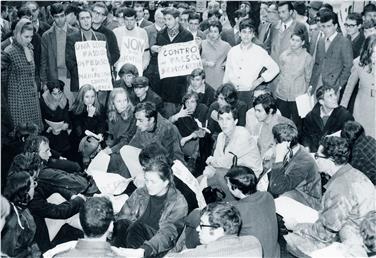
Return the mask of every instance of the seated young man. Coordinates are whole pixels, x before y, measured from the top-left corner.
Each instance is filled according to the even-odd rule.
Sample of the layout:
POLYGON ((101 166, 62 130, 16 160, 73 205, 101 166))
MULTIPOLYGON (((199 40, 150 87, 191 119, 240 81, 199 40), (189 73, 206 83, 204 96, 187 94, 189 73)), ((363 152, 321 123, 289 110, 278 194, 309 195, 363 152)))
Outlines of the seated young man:
POLYGON ((286 123, 295 126, 295 124, 289 119, 284 117, 280 114, 277 113, 277 108, 276 101, 271 94, 264 94, 257 97, 253 102, 254 106, 254 113, 257 120, 260 125, 259 131, 257 137, 257 143, 262 159, 268 161, 272 160, 274 149, 275 144, 272 131, 273 126, 280 123, 286 123))
POLYGON ((308 254, 338 241, 345 245, 351 252, 353 257, 367 257, 360 228, 361 223, 368 212, 375 211, 375 188, 371 181, 362 173, 348 164, 350 153, 349 145, 345 139, 333 136, 323 138, 316 154, 319 169, 332 177, 326 185, 326 191, 323 196, 321 202, 321 207, 317 221, 314 224, 308 223, 297 224, 284 218, 285 224, 287 228, 294 232, 285 236, 288 245, 288 249, 297 257, 302 257, 302 253, 308 254))
POLYGON ((262 247, 258 239, 253 236, 238 236, 242 222, 241 216, 238 210, 234 207, 227 203, 211 203, 202 210, 201 215, 200 223, 196 230, 198 231, 200 241, 202 245, 200 245, 193 249, 188 249, 184 250, 180 253, 171 253, 166 256, 169 257, 262 257, 262 247))
POLYGON ((169 154, 169 158, 173 160, 177 159, 184 162, 184 156, 181 149, 180 145, 180 141, 181 137, 177 128, 169 121, 161 116, 157 111, 155 104, 149 101, 137 104, 135 108, 135 113, 137 130, 129 145, 141 149, 153 142, 157 142, 167 149, 169 154))
POLYGON ((270 174, 268 191, 276 197, 282 195, 289 197, 315 209, 319 208, 321 197, 321 178, 315 161, 305 148, 298 143, 298 133, 297 128, 289 124, 280 123, 274 126, 272 130, 276 144, 275 149, 275 161, 272 166, 270 174))
POLYGON ((163 115, 163 102, 160 96, 153 91, 153 90, 149 88, 149 80, 147 77, 141 76, 135 78, 132 83, 133 88, 134 92, 134 105, 148 101, 154 103, 156 106, 158 112, 163 115))
POLYGON ((199 95, 198 96, 198 103, 204 104, 208 107, 216 100, 215 95, 215 90, 210 85, 206 83, 205 79, 206 75, 204 70, 200 68, 195 68, 188 77, 188 81, 189 83, 187 92, 194 92, 199 95))
POLYGON ((80 211, 79 216, 84 234, 84 238, 78 240, 76 246, 72 249, 58 253, 54 257, 58 258, 69 257, 121 257, 113 251, 110 244, 106 240, 109 233, 112 229, 114 216, 114 213, 111 201, 105 197, 94 197, 89 199, 84 204, 80 211))
MULTIPOLYGON (((35 189, 34 197, 27 206, 34 218, 36 226, 36 231, 34 239, 43 253, 52 247, 47 226, 44 218, 55 219, 67 219, 78 213, 80 208, 86 199, 83 195, 79 194, 80 184, 74 180, 70 180, 68 176, 61 176, 57 177, 53 170, 47 170, 43 169, 43 164, 41 159, 37 153, 23 153, 16 156, 11 166, 9 174, 17 173, 21 171, 25 171, 32 175, 36 175, 38 183, 35 189), (48 198, 55 193, 59 194, 67 200, 59 204, 54 204, 47 201, 48 198)), ((69 233, 69 237, 74 237, 73 234, 69 233)))
POLYGON ((139 76, 139 74, 137 68, 133 64, 125 63, 120 69, 118 73, 119 79, 114 82, 114 88, 121 87, 125 89, 130 97, 133 105, 134 103, 135 97, 132 83, 135 78, 139 76))
POLYGON ((317 102, 313 109, 307 115, 304 120, 302 135, 302 142, 304 146, 309 148, 310 152, 316 152, 318 148, 321 138, 326 135, 329 135, 341 130, 346 122, 354 119, 350 112, 343 107, 338 105, 338 97, 335 91, 332 87, 325 85, 316 90, 316 96, 317 102))

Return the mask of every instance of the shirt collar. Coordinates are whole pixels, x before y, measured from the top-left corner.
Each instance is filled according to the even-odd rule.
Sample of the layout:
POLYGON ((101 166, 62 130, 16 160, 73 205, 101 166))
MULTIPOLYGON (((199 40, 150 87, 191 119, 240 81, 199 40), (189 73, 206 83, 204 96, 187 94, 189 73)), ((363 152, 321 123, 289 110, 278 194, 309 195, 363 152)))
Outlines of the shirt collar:
POLYGON ((33 25, 36 31, 37 32, 38 32, 40 25, 39 19, 37 19, 36 22, 33 22, 33 25))
POLYGON ((247 46, 246 47, 241 43, 239 44, 240 48, 240 49, 244 51, 245 49, 247 51, 251 49, 254 43, 252 42, 247 46))
POLYGON ((68 26, 66 22, 65 25, 62 27, 64 28, 61 28, 55 25, 57 24, 54 23, 55 28, 60 31, 64 31, 66 34, 68 26))
POLYGON ((286 25, 286 29, 290 27, 289 26, 293 23, 293 19, 291 19, 286 23, 282 22, 282 24, 283 28, 285 24, 286 25))
POLYGON ((339 33, 337 31, 334 33, 329 37, 328 38, 328 39, 331 43, 337 35, 339 33))
POLYGON ((203 93, 204 95, 205 91, 205 85, 203 82, 202 85, 197 89, 195 89, 191 86, 189 86, 189 90, 194 92, 197 93, 203 93))

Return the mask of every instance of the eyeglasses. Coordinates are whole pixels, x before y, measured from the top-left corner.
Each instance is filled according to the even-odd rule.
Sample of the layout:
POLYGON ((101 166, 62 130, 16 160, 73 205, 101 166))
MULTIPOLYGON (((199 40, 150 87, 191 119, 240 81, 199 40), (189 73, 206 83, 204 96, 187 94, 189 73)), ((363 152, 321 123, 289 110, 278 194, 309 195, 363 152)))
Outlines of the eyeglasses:
POLYGON ((210 228, 218 228, 216 226, 201 224, 199 225, 201 230, 203 230, 201 229, 205 227, 210 228))
POLYGON ((59 92, 52 92, 51 95, 58 96, 59 96, 64 92, 60 91, 57 91, 59 92))
POLYGON ((347 27, 353 28, 357 25, 355 24, 351 24, 345 23, 344 26, 347 27))
POLYGON ((320 158, 327 159, 327 157, 319 154, 320 153, 316 153, 315 152, 314 157, 316 160, 320 158))

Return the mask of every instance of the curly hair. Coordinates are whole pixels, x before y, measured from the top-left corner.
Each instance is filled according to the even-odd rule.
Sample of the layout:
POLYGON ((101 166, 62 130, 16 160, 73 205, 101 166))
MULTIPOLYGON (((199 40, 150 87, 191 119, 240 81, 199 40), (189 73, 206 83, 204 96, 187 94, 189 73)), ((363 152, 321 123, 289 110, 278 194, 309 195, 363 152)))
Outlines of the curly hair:
POLYGON ((355 121, 347 121, 341 131, 341 137, 345 139, 349 142, 350 146, 351 148, 355 142, 361 135, 365 135, 365 132, 363 126, 359 123, 355 121))
POLYGON ((120 115, 123 120, 126 120, 133 115, 134 109, 134 107, 129 98, 128 94, 124 88, 120 87, 121 88, 114 88, 110 94, 108 104, 108 118, 110 122, 117 122, 118 117, 117 114, 118 113, 115 107, 114 101, 116 96, 122 94, 126 96, 128 103, 126 108, 120 115))
POLYGON ((349 144, 346 139, 340 137, 334 136, 329 136, 322 138, 321 143, 319 144, 323 146, 323 150, 322 153, 327 157, 332 159, 336 165, 342 165, 348 163, 350 155, 350 149, 349 144))
POLYGON ((28 193, 30 189, 31 183, 31 177, 29 173, 25 171, 20 171, 17 173, 13 174, 8 177, 5 188, 4 189, 4 197, 14 204, 19 207, 26 207, 29 202, 30 202, 31 198, 28 193))
POLYGON ((19 154, 14 158, 9 170, 9 175, 16 174, 20 172, 26 172, 31 176, 37 176, 36 173, 39 173, 43 165, 42 159, 40 158, 38 153, 36 152, 27 152, 19 154))
POLYGON ((24 152, 37 153, 39 153, 40 146, 42 142, 48 144, 49 144, 49 139, 44 136, 34 135, 36 136, 31 136, 26 139, 24 147, 24 152))
POLYGON ((72 106, 72 110, 75 115, 79 115, 83 113, 86 108, 86 106, 84 103, 84 98, 85 94, 89 91, 93 91, 95 96, 94 107, 96 108, 95 113, 95 115, 99 115, 101 110, 101 107, 97 97, 97 94, 95 89, 94 86, 87 84, 81 87, 78 93, 78 95, 72 106))
POLYGON ((207 213, 210 225, 216 228, 223 228, 226 235, 238 235, 241 227, 242 222, 240 212, 233 206, 228 203, 221 202, 211 203, 206 206, 201 212, 201 216, 207 213))

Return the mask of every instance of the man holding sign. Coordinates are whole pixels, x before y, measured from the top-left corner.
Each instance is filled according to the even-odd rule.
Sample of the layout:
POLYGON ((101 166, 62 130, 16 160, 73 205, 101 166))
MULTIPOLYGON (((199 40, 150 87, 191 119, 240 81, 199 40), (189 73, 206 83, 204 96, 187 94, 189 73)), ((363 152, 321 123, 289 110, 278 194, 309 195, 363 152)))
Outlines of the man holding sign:
POLYGON ((114 33, 117 39, 118 45, 120 49, 120 57, 115 66, 118 73, 120 69, 125 63, 132 64, 136 66, 138 70, 139 75, 141 76, 148 65, 150 60, 149 45, 148 37, 146 31, 142 28, 136 26, 136 11, 131 8, 123 8, 118 12, 123 14, 124 24, 125 25, 114 29, 114 33))
MULTIPOLYGON (((187 42, 193 40, 193 35, 179 24, 179 11, 175 8, 168 8, 163 11, 166 27, 162 31, 158 32, 156 43, 156 45, 152 46, 151 51, 158 54, 158 59, 160 59, 162 46, 171 45, 171 44, 187 42)), ((166 76, 170 78, 165 78, 161 80, 161 90, 160 94, 164 102, 165 115, 168 117, 178 112, 178 106, 181 102, 182 98, 186 91, 186 77, 193 69, 198 67, 195 67, 190 71, 185 74, 179 74, 173 77, 166 76)), ((160 75, 161 75, 161 67, 159 67, 159 71, 160 75)), ((163 78, 163 76, 159 77, 163 78)))
POLYGON ((77 93, 80 87, 85 84, 91 84, 97 89, 108 90, 112 89, 110 66, 108 61, 110 56, 108 51, 106 38, 102 33, 94 32, 92 29, 92 18, 90 10, 81 8, 77 15, 80 31, 72 33, 67 36, 66 51, 66 64, 71 76, 71 91, 77 93), (99 74, 97 70, 101 70, 99 74), (106 53, 103 57, 103 52, 106 53))

